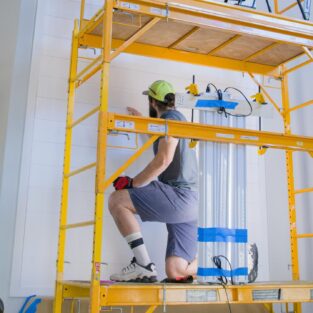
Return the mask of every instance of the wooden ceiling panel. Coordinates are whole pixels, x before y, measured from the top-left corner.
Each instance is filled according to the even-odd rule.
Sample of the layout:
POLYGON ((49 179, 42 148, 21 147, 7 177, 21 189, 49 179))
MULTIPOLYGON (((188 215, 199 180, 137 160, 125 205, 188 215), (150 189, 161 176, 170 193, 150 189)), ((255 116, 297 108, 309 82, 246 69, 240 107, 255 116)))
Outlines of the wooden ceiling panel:
POLYGON ((193 27, 192 25, 179 23, 170 21, 162 20, 154 26, 141 37, 139 39, 137 42, 156 46, 167 47, 190 31, 193 27))
MULTIPOLYGON (((114 39, 126 40, 136 33, 137 31, 151 20, 151 18, 147 16, 141 16, 137 14, 133 14, 122 12, 115 12, 113 16, 113 26, 112 35, 114 39)), ((102 32, 103 26, 101 22, 92 32, 92 34, 101 36, 102 32)))
POLYGON ((242 36, 237 39, 226 46, 222 49, 212 54, 212 55, 220 57, 224 57, 232 59, 243 60, 248 57, 260 50, 263 49, 273 43, 272 41, 260 39, 255 37, 247 36, 242 36))
MULTIPOLYGON (((150 45, 164 47, 196 53, 205 54, 210 54, 213 56, 239 60, 243 60, 247 59, 249 62, 273 66, 277 66, 290 59, 303 53, 302 47, 286 44, 274 44, 273 41, 261 39, 257 37, 237 35, 232 33, 208 28, 200 28, 190 24, 164 20, 161 20, 144 34, 139 38, 137 42, 150 45), (258 54, 259 50, 262 53, 258 54)), ((137 31, 149 22, 152 18, 148 16, 117 11, 113 17, 113 29, 112 31, 114 39, 126 40, 136 33, 137 31)), ((101 22, 92 32, 92 34, 101 35, 103 26, 101 22)))
POLYGON ((262 64, 277 66, 290 59, 294 57, 303 53, 303 51, 301 47, 291 45, 287 44, 281 44, 277 46, 276 46, 270 50, 265 52, 265 53, 249 60, 251 62, 262 64))
POLYGON ((220 45, 234 36, 233 34, 228 33, 220 31, 217 31, 209 29, 199 29, 187 38, 173 48, 177 49, 192 52, 206 54, 213 49, 220 45))

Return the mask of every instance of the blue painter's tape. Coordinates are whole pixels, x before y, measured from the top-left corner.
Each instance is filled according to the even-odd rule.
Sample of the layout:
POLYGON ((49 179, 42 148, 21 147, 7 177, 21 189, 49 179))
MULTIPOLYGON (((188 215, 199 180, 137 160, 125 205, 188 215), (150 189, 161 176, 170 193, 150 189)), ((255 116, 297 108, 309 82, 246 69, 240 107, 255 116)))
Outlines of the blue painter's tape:
POLYGON ((221 100, 209 100, 199 99, 201 100, 197 100, 195 108, 220 108, 222 107, 226 109, 235 109, 238 104, 238 102, 234 102, 221 100))
POLYGON ((226 242, 243 243, 247 243, 248 239, 247 233, 247 229, 239 229, 219 228, 198 228, 198 241, 201 242, 226 242))
POLYGON ((203 268, 199 267, 198 270, 197 275, 200 276, 217 276, 215 277, 224 276, 228 277, 243 276, 247 276, 248 274, 248 269, 247 267, 237 268, 233 269, 232 271, 223 269, 213 268, 203 268))

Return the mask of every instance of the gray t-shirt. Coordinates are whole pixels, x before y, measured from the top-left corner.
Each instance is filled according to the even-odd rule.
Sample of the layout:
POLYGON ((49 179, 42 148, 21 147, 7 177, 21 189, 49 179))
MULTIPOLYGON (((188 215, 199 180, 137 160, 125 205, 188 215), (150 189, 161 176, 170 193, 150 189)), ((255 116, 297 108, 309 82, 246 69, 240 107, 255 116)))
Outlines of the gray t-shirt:
MULTIPOLYGON (((196 152, 188 146, 188 139, 179 139, 179 140, 174 156, 173 160, 168 167, 157 179, 162 182, 171 186, 190 190, 194 191, 198 191, 198 167, 197 163, 196 152)), ((183 121, 187 121, 183 114, 176 110, 168 110, 159 117, 165 119, 183 121)), ((154 153, 156 155, 158 151, 159 138, 153 145, 154 153)))

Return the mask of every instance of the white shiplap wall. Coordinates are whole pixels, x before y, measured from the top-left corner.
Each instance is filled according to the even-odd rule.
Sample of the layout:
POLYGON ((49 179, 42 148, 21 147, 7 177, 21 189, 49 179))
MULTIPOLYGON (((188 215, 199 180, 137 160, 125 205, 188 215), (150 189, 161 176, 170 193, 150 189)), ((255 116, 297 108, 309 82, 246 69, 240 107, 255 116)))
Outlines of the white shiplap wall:
MULTIPOLYGON (((36 27, 23 154, 14 258, 11 287, 11 296, 23 296, 34 293, 42 295, 52 295, 54 286, 58 220, 61 189, 61 183, 69 59, 73 19, 79 16, 79 0, 39 0, 36 27)), ((240 73, 121 54, 112 64, 110 86, 110 111, 126 113, 126 106, 133 106, 147 114, 146 98, 140 94, 150 83, 157 79, 166 79, 172 82, 178 91, 183 91, 185 86, 190 83, 192 74, 196 75, 197 81, 203 91, 207 82, 212 82, 220 88, 231 86, 239 88, 249 96, 257 90, 249 78, 240 73)), ((266 280, 268 276, 267 241, 264 237, 266 226, 266 214, 264 198, 264 176, 263 160, 257 157, 256 148, 248 148, 248 225, 250 233, 250 241, 257 242, 260 249, 260 279, 266 280)), ((89 279, 91 254, 91 228, 68 231, 67 243, 69 247, 66 256, 66 279, 89 279)), ((71 181, 69 207, 69 222, 74 222, 92 219, 94 198, 93 189, 94 169, 74 177, 71 181)), ((105 208, 104 223, 104 251, 103 260, 109 264, 104 266, 104 278, 129 261, 131 254, 126 244, 119 234, 109 214, 105 208)), ((96 117, 92 117, 76 128, 73 137, 73 149, 72 168, 76 168, 95 160, 96 146, 96 117)), ((143 225, 143 231, 149 251, 158 268, 160 278, 164 278, 164 252, 166 244, 166 234, 164 225, 151 223, 143 225)), ((78 90, 75 113, 76 118, 88 111, 99 102, 99 76, 96 76, 78 90)), ((107 161, 108 175, 132 154, 132 150, 109 148, 107 161)), ((150 150, 127 171, 128 176, 135 175, 152 158, 150 150)), ((131 147, 135 145, 134 136, 109 139, 112 144, 126 144, 131 147)), ((86 7, 86 16, 91 16, 103 2, 98 0, 89 0, 86 7)), ((251 118, 248 123, 251 128, 257 126, 257 119, 251 118)), ((94 52, 90 50, 81 53, 85 56, 94 56, 94 52)), ((111 187, 106 194, 112 192, 111 187)), ((140 143, 144 138, 138 138, 140 143)))

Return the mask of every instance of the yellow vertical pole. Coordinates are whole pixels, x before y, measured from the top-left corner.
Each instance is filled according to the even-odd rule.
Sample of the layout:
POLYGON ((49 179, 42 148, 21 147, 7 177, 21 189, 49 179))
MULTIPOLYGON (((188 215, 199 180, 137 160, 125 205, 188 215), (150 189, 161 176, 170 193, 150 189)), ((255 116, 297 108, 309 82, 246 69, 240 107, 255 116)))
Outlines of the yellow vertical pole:
POLYGON ((275 313, 273 308, 273 304, 271 303, 267 303, 263 305, 265 306, 265 307, 268 312, 269 313, 275 313))
POLYGON ((150 306, 148 309, 147 309, 145 313, 153 313, 157 308, 157 306, 155 305, 150 306))
POLYGON ((279 7, 278 0, 274 0, 274 13, 277 14, 279 13, 279 7))
MULTIPOLYGON (((292 280, 299 280, 299 272, 298 249, 297 233, 296 216, 295 195, 294 178, 293 151, 286 151, 286 164, 287 174, 288 196, 289 215, 290 229, 291 260, 292 272, 292 280)), ((284 130, 285 134, 291 134, 291 122, 289 97, 288 80, 288 74, 284 74, 282 80, 282 102, 284 114, 284 130)), ((301 313, 301 304, 296 302, 295 307, 295 313, 301 313)))
POLYGON ((104 194, 104 183, 106 172, 106 157, 107 135, 107 117, 108 107, 109 85, 110 56, 111 52, 112 36, 113 6, 113 0, 105 0, 105 12, 103 24, 103 44, 102 48, 103 58, 101 68, 100 103, 100 107, 98 119, 97 157, 95 191, 95 221, 93 243, 92 268, 92 272, 90 296, 90 313, 99 313, 100 307, 100 268, 102 252, 102 240, 103 218, 104 194))
POLYGON ((82 22, 84 18, 85 8, 85 0, 81 0, 80 15, 80 30, 82 27, 82 22))
POLYGON ((64 268, 65 242, 66 238, 66 229, 62 226, 66 225, 67 219, 69 184, 69 179, 68 175, 70 172, 71 148, 72 138, 72 129, 71 125, 73 121, 75 94, 75 78, 77 73, 78 51, 78 21, 75 20, 72 38, 71 58, 70 62, 68 96, 67 115, 65 137, 64 160, 63 168, 62 191, 59 224, 60 225, 59 232, 58 247, 57 266, 56 277, 55 296, 53 313, 61 313, 62 309, 63 296, 62 295, 63 289, 62 285, 64 268))

